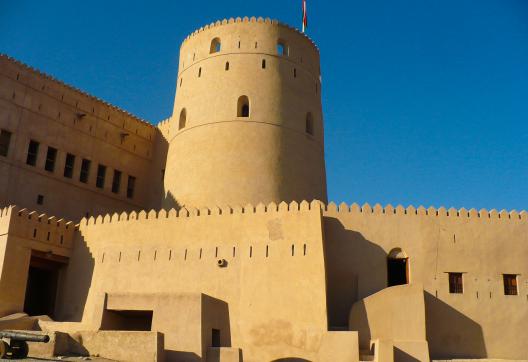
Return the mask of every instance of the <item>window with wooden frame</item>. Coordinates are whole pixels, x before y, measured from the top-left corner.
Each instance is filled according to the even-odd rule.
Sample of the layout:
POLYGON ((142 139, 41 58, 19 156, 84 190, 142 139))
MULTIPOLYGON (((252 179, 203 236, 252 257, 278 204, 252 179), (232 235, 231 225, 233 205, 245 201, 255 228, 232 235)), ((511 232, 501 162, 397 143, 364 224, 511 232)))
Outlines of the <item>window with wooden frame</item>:
POLYGON ((518 295, 517 282, 517 275, 515 274, 503 274, 504 288, 504 294, 507 295, 518 295))

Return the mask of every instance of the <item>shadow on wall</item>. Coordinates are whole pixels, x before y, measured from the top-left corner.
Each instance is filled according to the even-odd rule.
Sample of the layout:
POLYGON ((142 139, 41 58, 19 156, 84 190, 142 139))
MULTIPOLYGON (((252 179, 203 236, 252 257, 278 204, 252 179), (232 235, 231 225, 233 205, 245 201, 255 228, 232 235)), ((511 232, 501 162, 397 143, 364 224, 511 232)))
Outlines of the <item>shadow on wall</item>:
POLYGON ((396 347, 395 346, 393 351, 394 353, 394 361, 401 362, 421 362, 420 360, 412 356, 407 353, 396 347))
POLYGON ((387 255, 381 247, 365 239, 361 233, 346 229, 338 219, 330 217, 324 217, 325 245, 325 264, 327 279, 327 304, 329 329, 348 328, 350 307, 358 300, 384 289, 387 285, 387 255))
POLYGON ((192 352, 187 352, 171 350, 165 350, 164 355, 166 360, 169 361, 175 361, 196 362, 200 362, 204 360, 197 354, 192 352))
POLYGON ((60 281, 59 290, 57 301, 56 320, 60 321, 81 322, 89 290, 91 284, 95 261, 82 235, 78 231, 74 241, 72 254, 63 279, 60 281))
POLYGON ((173 208, 177 211, 178 211, 185 205, 182 205, 178 202, 170 191, 168 191, 165 197, 162 202, 162 208, 166 210, 169 210, 173 208))
POLYGON ((477 358, 487 358, 487 353, 484 338, 481 326, 477 323, 439 299, 425 291, 426 329, 427 339, 429 343, 430 359, 477 358))

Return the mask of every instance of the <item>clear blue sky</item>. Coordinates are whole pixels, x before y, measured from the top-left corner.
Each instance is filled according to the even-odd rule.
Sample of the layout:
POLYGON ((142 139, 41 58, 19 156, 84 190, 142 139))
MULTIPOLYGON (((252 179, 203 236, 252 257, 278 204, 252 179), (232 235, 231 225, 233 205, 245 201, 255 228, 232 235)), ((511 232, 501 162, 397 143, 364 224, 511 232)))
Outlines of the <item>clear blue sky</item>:
MULTIPOLYGON (((332 1, 308 0, 309 22, 308 34, 315 40, 321 51, 326 137, 326 152, 329 198, 336 201, 403 204, 508 209, 528 209, 528 0, 395 0, 332 1)), ((58 1, 0 0, 0 50, 62 80, 108 101, 154 123, 170 115, 174 96, 179 45, 186 35, 201 26, 224 17, 254 15, 274 18, 300 27, 301 0, 147 1, 58 1)))

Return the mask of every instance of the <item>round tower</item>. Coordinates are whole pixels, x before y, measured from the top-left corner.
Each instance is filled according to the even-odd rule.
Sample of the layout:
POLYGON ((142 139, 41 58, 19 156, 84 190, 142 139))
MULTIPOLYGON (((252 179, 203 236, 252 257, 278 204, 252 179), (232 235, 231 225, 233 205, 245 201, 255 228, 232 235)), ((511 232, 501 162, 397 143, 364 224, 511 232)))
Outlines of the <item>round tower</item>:
POLYGON ((240 205, 286 201, 286 202, 318 199, 326 202, 326 185, 323 122, 321 100, 319 53, 313 42, 297 30, 269 19, 237 18, 215 23, 200 29, 186 38, 181 47, 176 95, 169 136, 169 146, 165 175, 166 207, 182 206, 193 207, 224 205, 240 205))

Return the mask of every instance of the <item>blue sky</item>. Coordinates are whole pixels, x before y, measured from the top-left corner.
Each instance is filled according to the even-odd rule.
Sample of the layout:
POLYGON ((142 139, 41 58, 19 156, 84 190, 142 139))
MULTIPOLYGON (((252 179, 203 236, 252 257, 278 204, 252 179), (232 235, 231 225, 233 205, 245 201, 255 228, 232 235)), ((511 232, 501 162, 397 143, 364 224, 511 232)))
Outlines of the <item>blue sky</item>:
MULTIPOLYGON (((308 34, 319 46, 321 54, 329 200, 348 202, 458 207, 528 209, 528 0, 406 0, 322 1, 308 0, 309 23, 308 34)), ((238 0, 184 2, 178 1, 61 1, 0 0, 0 50, 62 80, 108 101, 154 123, 170 115, 175 89, 179 45, 186 35, 201 26, 221 18, 252 15, 276 18, 299 28, 301 0, 242 1, 238 0)))

